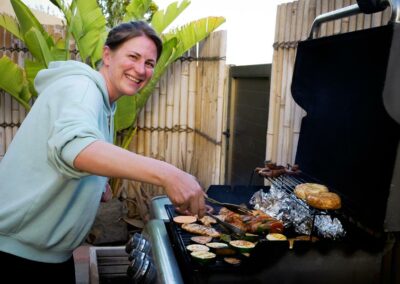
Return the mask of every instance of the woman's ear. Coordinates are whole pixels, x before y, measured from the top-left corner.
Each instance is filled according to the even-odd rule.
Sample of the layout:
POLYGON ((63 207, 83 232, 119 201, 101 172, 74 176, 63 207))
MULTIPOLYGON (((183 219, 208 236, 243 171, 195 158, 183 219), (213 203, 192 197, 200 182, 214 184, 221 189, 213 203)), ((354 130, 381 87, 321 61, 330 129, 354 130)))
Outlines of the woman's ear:
POLYGON ((104 66, 108 66, 110 61, 111 53, 112 51, 111 50, 108 46, 104 46, 103 49, 102 61, 104 66))

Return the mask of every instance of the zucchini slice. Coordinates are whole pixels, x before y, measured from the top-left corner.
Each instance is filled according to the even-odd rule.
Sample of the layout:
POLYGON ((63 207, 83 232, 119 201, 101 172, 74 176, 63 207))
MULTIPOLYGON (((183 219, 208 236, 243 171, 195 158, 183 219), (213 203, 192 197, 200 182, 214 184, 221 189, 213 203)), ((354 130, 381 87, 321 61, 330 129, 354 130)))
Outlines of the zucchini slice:
POLYGON ((228 243, 237 250, 242 253, 247 253, 251 251, 255 246, 255 244, 251 242, 244 240, 235 240, 228 243))
POLYGON ((216 254, 206 251, 195 251, 191 253, 191 255, 195 261, 196 259, 196 261, 201 264, 205 264, 210 263, 214 261, 216 257, 216 254))

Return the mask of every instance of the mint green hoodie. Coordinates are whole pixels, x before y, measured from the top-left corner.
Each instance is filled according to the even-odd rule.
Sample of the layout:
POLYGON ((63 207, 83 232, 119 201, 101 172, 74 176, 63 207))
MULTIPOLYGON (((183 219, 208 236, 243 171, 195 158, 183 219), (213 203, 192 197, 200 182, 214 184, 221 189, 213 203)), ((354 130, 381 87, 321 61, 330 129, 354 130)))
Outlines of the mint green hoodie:
POLYGON ((22 257, 38 261, 54 263, 62 262, 71 257, 73 251, 84 239, 92 226, 107 179, 76 170, 73 166, 73 162, 78 153, 96 140, 113 142, 113 117, 116 105, 110 105, 106 85, 100 73, 77 61, 67 61, 65 62, 52 62, 48 69, 40 71, 35 80, 35 86, 39 96, 18 131, 0 164, 0 250, 22 257))

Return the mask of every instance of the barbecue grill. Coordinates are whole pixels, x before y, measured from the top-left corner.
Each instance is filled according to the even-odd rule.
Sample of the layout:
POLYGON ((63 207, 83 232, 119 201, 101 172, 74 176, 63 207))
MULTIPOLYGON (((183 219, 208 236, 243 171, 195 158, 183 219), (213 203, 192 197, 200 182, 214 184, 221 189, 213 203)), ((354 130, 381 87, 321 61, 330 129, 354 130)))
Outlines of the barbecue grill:
MULTIPOLYGON (((157 270, 159 283, 389 283, 400 283, 400 211, 398 207, 400 203, 400 94, 400 50, 399 1, 391 1, 392 19, 386 26, 316 39, 313 38, 321 22, 361 12, 370 13, 383 10, 390 2, 359 0, 357 4, 316 17, 309 38, 298 45, 291 90, 294 99, 307 113, 302 122, 295 163, 299 165, 302 173, 297 175, 285 175, 269 179, 273 186, 292 194, 296 184, 307 182, 318 182, 326 185, 342 197, 342 209, 334 211, 317 211, 313 214, 330 214, 340 219, 346 230, 346 236, 341 239, 322 239, 317 242, 298 242, 291 249, 287 242, 271 242, 260 240, 250 257, 244 259, 241 265, 233 267, 219 260, 210 265, 202 266, 192 260, 185 247, 190 241, 190 234, 181 230, 172 220, 176 213, 166 197, 158 197, 152 201, 152 219, 143 232, 152 244, 152 259, 157 270)), ((228 186, 216 185, 209 188, 208 195, 216 200, 239 204, 248 202, 255 192, 268 192, 270 186, 228 186)))

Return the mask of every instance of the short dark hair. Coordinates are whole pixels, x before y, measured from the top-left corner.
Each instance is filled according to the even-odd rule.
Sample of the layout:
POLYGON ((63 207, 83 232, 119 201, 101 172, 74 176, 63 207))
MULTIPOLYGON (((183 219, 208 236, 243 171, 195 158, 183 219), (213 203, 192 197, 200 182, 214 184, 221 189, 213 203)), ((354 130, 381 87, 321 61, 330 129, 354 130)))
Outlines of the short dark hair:
POLYGON ((121 23, 110 30, 107 37, 105 44, 107 46, 112 50, 115 50, 126 41, 139 36, 146 36, 153 41, 156 46, 157 50, 157 61, 162 53, 162 41, 156 32, 147 22, 143 21, 131 21, 129 22, 121 23))

